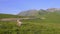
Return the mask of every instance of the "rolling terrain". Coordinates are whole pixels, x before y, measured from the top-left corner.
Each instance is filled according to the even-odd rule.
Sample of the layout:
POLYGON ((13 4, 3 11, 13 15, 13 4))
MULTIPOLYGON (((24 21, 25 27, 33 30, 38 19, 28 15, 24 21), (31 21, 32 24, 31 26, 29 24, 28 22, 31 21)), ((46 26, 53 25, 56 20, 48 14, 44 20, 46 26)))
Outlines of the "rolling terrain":
MULTIPOLYGON (((49 12, 47 13, 47 12, 42 12, 43 15, 41 15, 41 13, 38 13, 38 15, 34 16, 36 19, 24 19, 20 21, 22 22, 22 25, 19 27, 16 25, 17 22, 16 21, 0 21, 0 34, 60 34, 60 14, 56 12, 49 12)), ((15 16, 13 18, 15 18, 15 16)), ((1 19, 2 17, 0 17, 1 19)), ((6 18, 8 18, 7 16, 6 18)), ((3 15, 2 16, 3 16, 3 15)), ((8 16, 8 15, 7 15, 8 16)), ((18 16, 17 16, 18 17, 18 16)), ((30 16, 31 17, 31 16, 30 16)), ((10 18, 10 17, 9 17, 10 18)), ((21 17, 20 18, 21 18, 21 17)))

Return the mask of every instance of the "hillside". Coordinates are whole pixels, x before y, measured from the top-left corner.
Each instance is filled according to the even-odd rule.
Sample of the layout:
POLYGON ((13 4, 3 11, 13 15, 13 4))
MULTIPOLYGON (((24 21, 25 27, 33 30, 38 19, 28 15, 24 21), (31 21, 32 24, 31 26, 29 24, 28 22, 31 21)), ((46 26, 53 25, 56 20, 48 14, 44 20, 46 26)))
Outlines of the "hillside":
POLYGON ((0 34, 60 34, 60 14, 59 14, 55 12, 53 13, 46 14, 44 17, 47 19, 34 19, 30 20, 32 19, 24 20, 26 19, 22 20, 21 19, 22 24, 19 28, 16 24, 18 23, 15 21, 0 21, 0 34))
POLYGON ((24 18, 21 16, 9 14, 0 14, 0 18, 24 18))

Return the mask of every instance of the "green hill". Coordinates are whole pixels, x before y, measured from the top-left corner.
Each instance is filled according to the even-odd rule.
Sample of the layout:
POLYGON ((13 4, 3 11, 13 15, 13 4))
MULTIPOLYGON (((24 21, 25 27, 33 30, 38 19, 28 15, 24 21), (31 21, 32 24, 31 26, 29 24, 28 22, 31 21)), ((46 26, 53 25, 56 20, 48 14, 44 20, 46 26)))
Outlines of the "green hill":
POLYGON ((40 17, 40 19, 38 18, 34 19, 30 20, 32 19, 24 20, 26 19, 22 20, 20 21, 22 21, 22 25, 19 27, 15 24, 18 22, 14 21, 5 21, 7 22, 3 21, 0 21, 0 34, 60 34, 60 14, 59 14, 55 12, 50 12, 50 13, 43 15, 45 16, 40 17), (43 17, 46 19, 41 19, 43 17))
POLYGON ((14 15, 10 14, 0 14, 0 18, 23 18, 23 16, 14 15))

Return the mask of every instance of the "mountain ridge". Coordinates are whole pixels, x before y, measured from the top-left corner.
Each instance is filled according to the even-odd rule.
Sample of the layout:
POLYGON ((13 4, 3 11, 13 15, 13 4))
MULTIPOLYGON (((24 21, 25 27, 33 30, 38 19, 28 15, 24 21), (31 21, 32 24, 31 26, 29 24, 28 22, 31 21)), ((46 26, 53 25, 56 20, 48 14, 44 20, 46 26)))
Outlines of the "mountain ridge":
POLYGON ((19 13, 18 15, 23 16, 38 16, 40 12, 40 14, 46 14, 50 12, 58 12, 59 13, 60 12, 60 8, 49 8, 45 10, 43 9, 38 10, 34 9, 36 10, 33 9, 25 11, 19 13))

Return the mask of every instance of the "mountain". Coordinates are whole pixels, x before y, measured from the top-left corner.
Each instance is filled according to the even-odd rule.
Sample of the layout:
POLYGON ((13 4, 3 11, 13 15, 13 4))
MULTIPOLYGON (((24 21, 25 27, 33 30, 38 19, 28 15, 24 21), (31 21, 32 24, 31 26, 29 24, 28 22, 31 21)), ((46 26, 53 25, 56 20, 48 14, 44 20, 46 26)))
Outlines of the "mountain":
POLYGON ((52 12, 57 12, 55 11, 59 12, 60 10, 60 8, 49 8, 45 11, 52 12))
POLYGON ((24 16, 34 16, 38 14, 38 11, 36 10, 29 10, 21 12, 17 15, 24 16))
POLYGON ((60 8, 49 8, 45 10, 44 9, 36 10, 32 9, 32 10, 23 11, 18 14, 18 15, 23 16, 39 16, 47 14, 51 12, 55 12, 60 13, 60 8))
POLYGON ((42 9, 38 10, 30 10, 24 11, 19 13, 18 15, 23 16, 40 16, 40 13, 42 15, 46 13, 47 13, 47 11, 42 9))

